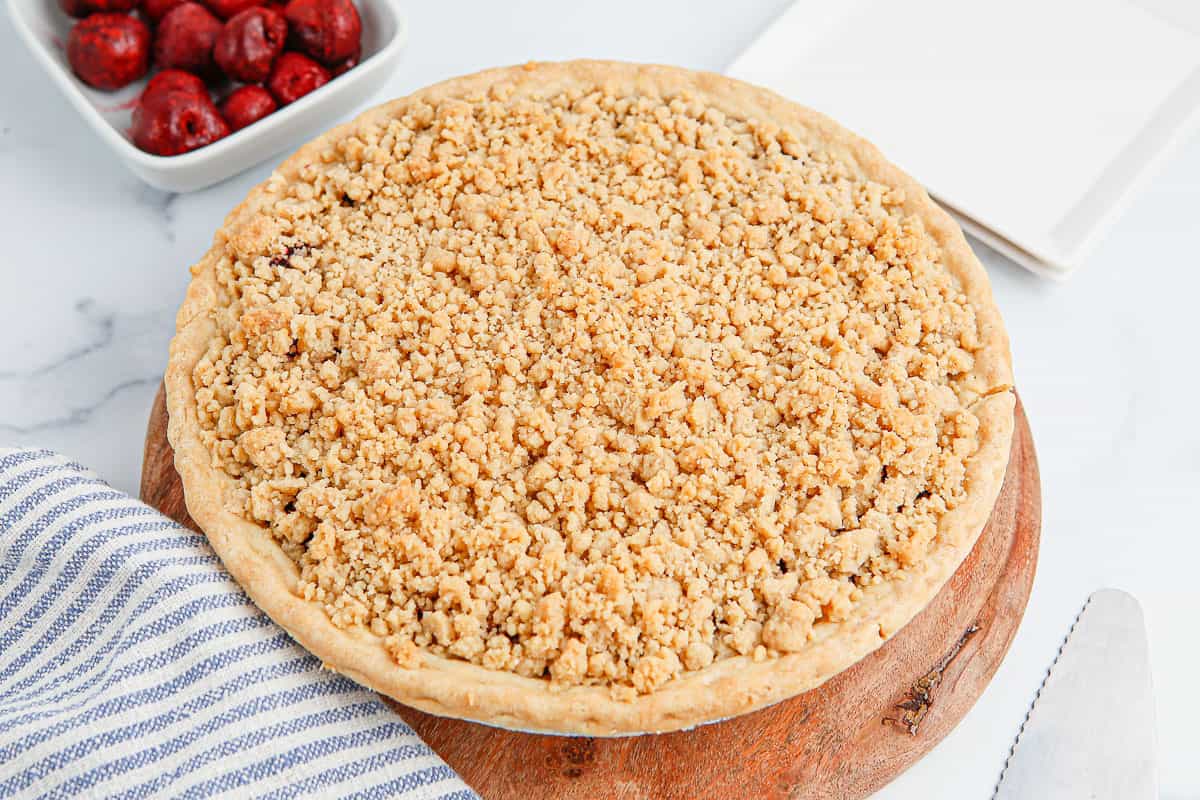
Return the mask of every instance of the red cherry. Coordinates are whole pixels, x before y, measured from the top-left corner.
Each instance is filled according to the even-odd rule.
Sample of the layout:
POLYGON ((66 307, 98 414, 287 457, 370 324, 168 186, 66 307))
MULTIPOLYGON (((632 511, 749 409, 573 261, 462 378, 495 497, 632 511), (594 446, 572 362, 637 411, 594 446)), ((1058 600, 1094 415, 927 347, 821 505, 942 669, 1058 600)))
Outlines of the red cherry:
POLYGON ((156 73, 148 82, 142 93, 140 102, 144 102, 148 96, 157 93, 169 91, 177 91, 194 94, 203 98, 209 98, 208 87, 202 79, 191 73, 175 69, 167 69, 156 73))
POLYGON ((294 52, 285 52, 277 60, 266 86, 281 106, 287 105, 330 81, 330 74, 324 67, 305 56, 294 52))
POLYGON ((283 17, 274 11, 256 7, 241 12, 225 23, 214 47, 214 58, 218 66, 232 79, 246 83, 259 83, 270 75, 272 65, 283 49, 287 34, 287 25, 283 17))
POLYGON ((136 8, 139 0, 60 0, 60 7, 71 17, 82 18, 98 12, 127 12, 136 8))
POLYGON ((165 15, 170 11, 188 0, 143 0, 142 5, 142 11, 151 22, 156 24, 160 22, 165 15))
POLYGON ((60 6, 65 13, 69 16, 77 18, 82 18, 87 16, 91 11, 90 5, 84 0, 60 0, 60 6))
POLYGON ((360 63, 362 52, 359 46, 351 56, 336 64, 330 68, 331 76, 337 77, 355 67, 360 63))
POLYGON ((213 13, 222 19, 226 20, 230 19, 246 9, 263 4, 258 0, 204 0, 205 3, 213 13))
POLYGON ((203 6, 195 2, 184 2, 169 11, 162 19, 157 30, 154 46, 155 64, 161 68, 176 68, 207 76, 213 73, 212 49, 221 29, 221 22, 203 6))
POLYGON ((145 95, 133 109, 131 134, 135 145, 144 151, 163 156, 178 155, 204 146, 229 134, 229 127, 207 95, 202 97, 188 91, 166 90, 145 95))
POLYGON ((361 30, 361 20, 356 8, 351 0, 290 0, 287 5, 285 15, 293 39, 298 49, 324 64, 333 65, 353 55, 360 48, 361 30))
POLYGON ((234 90, 221 104, 220 112, 234 132, 239 130, 273 113, 278 107, 276 102, 267 90, 259 86, 247 85, 234 90))
POLYGON ((118 89, 145 75, 149 67, 150 32, 145 23, 134 17, 120 13, 98 13, 76 23, 70 31, 67 46, 68 61, 76 75, 88 85, 105 90, 118 89))

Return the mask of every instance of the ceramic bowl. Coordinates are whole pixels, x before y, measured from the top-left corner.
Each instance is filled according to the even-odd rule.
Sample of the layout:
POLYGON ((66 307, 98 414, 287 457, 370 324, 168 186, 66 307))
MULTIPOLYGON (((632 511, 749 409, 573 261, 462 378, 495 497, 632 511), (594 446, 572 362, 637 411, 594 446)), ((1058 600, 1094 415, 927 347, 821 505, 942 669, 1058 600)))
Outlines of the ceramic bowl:
POLYGON ((357 66, 304 97, 257 122, 210 145, 185 154, 166 157, 143 152, 132 143, 128 132, 132 107, 145 84, 146 78, 112 93, 88 88, 72 73, 66 59, 65 43, 74 20, 62 12, 56 0, 7 0, 11 18, 29 50, 85 122, 138 177, 154 187, 173 192, 186 192, 212 185, 299 144, 347 117, 384 84, 399 60, 407 37, 406 22, 394 0, 355 0, 363 20, 363 59, 357 66))

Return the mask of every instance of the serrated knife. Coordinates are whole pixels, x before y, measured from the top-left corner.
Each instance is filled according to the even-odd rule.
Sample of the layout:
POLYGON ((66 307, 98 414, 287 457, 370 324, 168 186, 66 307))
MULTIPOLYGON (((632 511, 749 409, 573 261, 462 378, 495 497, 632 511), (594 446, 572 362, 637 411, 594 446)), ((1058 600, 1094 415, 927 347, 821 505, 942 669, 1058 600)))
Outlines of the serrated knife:
POLYGON ((1026 800, 1046 798, 1064 800, 1153 800, 1156 796, 1154 703, 1143 614, 1137 601, 1128 594, 1111 588, 1094 592, 1082 610, 1051 667, 1016 738, 992 800, 1026 800))

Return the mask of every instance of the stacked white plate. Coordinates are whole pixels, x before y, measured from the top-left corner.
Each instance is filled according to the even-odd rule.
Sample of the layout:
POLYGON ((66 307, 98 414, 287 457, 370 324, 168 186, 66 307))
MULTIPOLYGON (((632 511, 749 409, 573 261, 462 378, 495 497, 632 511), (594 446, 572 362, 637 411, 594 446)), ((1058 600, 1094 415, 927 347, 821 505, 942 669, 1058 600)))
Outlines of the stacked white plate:
POLYGON ((1079 266, 1139 183, 1196 121, 1200 100, 1200 3, 1195 0, 907 0, 797 1, 728 68, 729 75, 765 86, 827 114, 879 145, 888 157, 914 175, 973 234, 1030 269, 1059 278, 1079 266))

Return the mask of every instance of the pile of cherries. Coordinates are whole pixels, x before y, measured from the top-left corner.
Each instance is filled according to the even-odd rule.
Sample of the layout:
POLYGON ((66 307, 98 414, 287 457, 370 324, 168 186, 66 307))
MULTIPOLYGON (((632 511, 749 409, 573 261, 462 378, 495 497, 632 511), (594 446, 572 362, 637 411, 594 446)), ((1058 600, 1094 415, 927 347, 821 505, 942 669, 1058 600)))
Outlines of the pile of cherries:
POLYGON ((357 64, 361 54, 361 19, 351 0, 229 0, 59 0, 68 15, 81 19, 72 26, 67 45, 68 60, 74 73, 87 84, 101 90, 117 90, 145 76, 153 66, 158 69, 133 107, 131 135, 135 144, 144 151, 168 157, 197 149, 255 122, 321 86, 357 64), (217 105, 208 86, 227 81, 237 84, 217 105))

